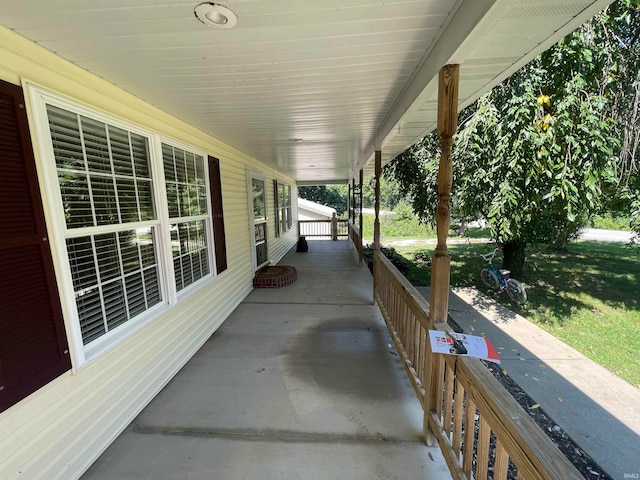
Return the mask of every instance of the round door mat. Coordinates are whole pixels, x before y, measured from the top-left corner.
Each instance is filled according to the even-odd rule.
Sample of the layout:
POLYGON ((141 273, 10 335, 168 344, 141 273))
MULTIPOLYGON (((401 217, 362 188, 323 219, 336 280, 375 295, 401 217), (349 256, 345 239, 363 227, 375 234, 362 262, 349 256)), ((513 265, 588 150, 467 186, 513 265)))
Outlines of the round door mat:
POLYGON ((297 272, 295 268, 291 266, 268 266, 259 271, 253 279, 253 284, 254 288, 280 288, 291 284, 297 280, 297 272))

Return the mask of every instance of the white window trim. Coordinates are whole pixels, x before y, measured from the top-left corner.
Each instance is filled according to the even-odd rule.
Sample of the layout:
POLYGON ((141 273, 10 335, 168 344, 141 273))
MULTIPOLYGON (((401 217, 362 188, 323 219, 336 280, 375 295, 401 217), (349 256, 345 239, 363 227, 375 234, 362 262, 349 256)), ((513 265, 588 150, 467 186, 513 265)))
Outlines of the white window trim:
MULTIPOLYGON (((25 82, 31 117, 31 131, 36 154, 42 200, 47 218, 47 226, 67 335, 74 374, 78 371, 193 293, 209 284, 216 276, 214 242, 208 166, 208 153, 192 146, 108 114, 72 101, 34 85, 25 82), (69 235, 65 220, 57 171, 46 108, 47 103, 147 138, 150 158, 150 170, 153 183, 153 199, 155 203, 157 220, 143 222, 157 229, 158 244, 156 248, 159 290, 162 300, 132 320, 128 321, 86 345, 83 342, 66 244, 69 235), (179 292, 176 291, 172 262, 169 214, 165 188, 164 171, 161 146, 163 142, 203 157, 207 197, 208 217, 206 221, 209 263, 209 273, 179 292)), ((72 229, 73 237, 82 234, 82 229, 72 229)), ((96 234, 96 228, 91 229, 91 234, 96 234)))

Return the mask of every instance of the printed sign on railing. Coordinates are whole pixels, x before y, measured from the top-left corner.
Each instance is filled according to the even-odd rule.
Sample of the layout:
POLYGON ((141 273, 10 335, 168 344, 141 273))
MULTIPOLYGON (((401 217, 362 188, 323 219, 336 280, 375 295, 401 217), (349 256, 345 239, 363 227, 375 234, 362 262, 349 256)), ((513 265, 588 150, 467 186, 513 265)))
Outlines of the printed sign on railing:
POLYGON ((474 336, 466 334, 456 333, 449 334, 448 332, 432 330, 429 330, 430 341, 432 350, 435 353, 468 356, 490 361, 499 364, 500 360, 498 353, 488 339, 484 337, 474 336))

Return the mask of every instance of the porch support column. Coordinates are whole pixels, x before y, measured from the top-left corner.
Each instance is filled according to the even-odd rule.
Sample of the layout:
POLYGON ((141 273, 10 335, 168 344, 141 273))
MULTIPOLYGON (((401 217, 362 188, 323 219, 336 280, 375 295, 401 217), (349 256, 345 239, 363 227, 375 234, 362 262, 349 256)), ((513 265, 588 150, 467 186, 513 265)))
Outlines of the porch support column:
POLYGON ((446 65, 440 70, 439 77, 438 106, 438 134, 440 138, 441 153, 438 176, 438 200, 436 224, 437 228, 437 244, 432 261, 432 269, 430 295, 430 321, 432 327, 434 323, 447 323, 450 277, 450 258, 447 252, 447 238, 450 225, 450 194, 452 183, 451 146, 453 142, 452 138, 457 128, 459 65, 446 65))
POLYGON ((359 196, 357 204, 358 204, 359 216, 359 223, 358 223, 360 234, 359 262, 359 266, 362 266, 363 260, 363 214, 362 210, 363 198, 363 187, 364 173, 362 168, 359 173, 359 183, 358 196, 359 196))
POLYGON ((376 149, 375 154, 375 184, 374 188, 375 194, 375 205, 374 234, 374 250, 380 250, 380 224, 379 220, 380 200, 380 187, 381 165, 381 151, 376 149))
POLYGON ((373 244, 374 250, 373 293, 373 303, 375 303, 377 285, 376 270, 376 257, 380 250, 380 224, 379 220, 380 200, 380 187, 381 165, 381 150, 375 150, 375 183, 374 187, 375 197, 374 209, 375 211, 373 244))
POLYGON ((353 203, 352 200, 351 196, 352 192, 351 187, 351 182, 348 182, 348 187, 347 206, 347 218, 351 220, 351 211, 353 203))
MULTIPOLYGON (((459 65, 447 65, 442 68, 439 73, 438 108, 438 133, 440 138, 441 154, 438 176, 438 200, 436 224, 437 228, 437 245, 432 261, 432 269, 430 293, 429 322, 429 329, 434 329, 437 323, 447 323, 450 276, 450 259, 447 253, 447 246, 446 242, 450 223, 450 192, 452 184, 451 148, 452 144, 452 137, 457 127, 458 87, 459 65)), ((442 386, 441 369, 442 355, 433 353, 428 342, 425 368, 427 373, 427 391, 425 396, 424 409, 423 431, 427 445, 436 445, 437 441, 429 425, 429 420, 432 410, 437 407, 438 393, 442 386)))

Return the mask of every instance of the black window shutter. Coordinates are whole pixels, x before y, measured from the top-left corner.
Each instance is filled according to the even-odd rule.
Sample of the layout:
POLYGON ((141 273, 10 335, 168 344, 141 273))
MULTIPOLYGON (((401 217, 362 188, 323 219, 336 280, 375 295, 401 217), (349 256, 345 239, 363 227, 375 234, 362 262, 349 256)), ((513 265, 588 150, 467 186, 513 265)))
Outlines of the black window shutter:
POLYGON ((287 207, 287 222, 288 228, 291 228, 293 219, 292 218, 292 204, 293 200, 291 197, 291 186, 287 186, 288 190, 288 197, 287 197, 289 201, 287 207))
POLYGON ((0 412, 5 410, 70 369, 71 365, 44 217, 24 104, 24 98, 20 87, 0 81, 0 412))
POLYGON ((219 159, 209 156, 208 159, 210 188, 211 195, 212 213, 214 236, 214 243, 216 262, 216 269, 217 275, 227 269, 226 241, 224 223, 222 194, 220 170, 220 163, 219 159))
POLYGON ((275 236, 278 237, 280 236, 280 212, 278 182, 274 178, 273 183, 274 196, 275 224, 275 236))

